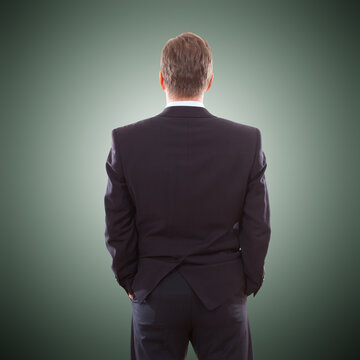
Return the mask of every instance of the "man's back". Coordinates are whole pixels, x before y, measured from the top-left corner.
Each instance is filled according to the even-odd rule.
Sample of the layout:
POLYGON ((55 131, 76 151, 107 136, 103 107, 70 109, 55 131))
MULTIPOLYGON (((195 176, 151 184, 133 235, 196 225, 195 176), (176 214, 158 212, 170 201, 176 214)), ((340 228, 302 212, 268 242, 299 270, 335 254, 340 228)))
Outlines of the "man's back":
POLYGON ((132 301, 131 360, 177 360, 186 358, 188 342, 190 341, 199 359, 253 360, 252 343, 246 305, 248 295, 257 293, 263 282, 265 272, 264 263, 270 239, 270 214, 268 193, 264 174, 267 166, 259 129, 215 116, 204 107, 203 96, 210 88, 214 79, 211 49, 206 40, 191 32, 185 32, 167 41, 161 52, 159 79, 161 89, 165 91, 167 104, 164 110, 155 116, 112 130, 112 146, 106 162, 108 181, 105 197, 106 226, 105 235, 106 245, 113 259, 112 268, 118 282, 126 291, 132 301))
POLYGON ((142 303, 160 281, 176 266, 208 309, 214 309, 234 294, 243 292, 256 294, 262 284, 264 276, 264 262, 270 237, 270 219, 268 195, 265 179, 266 159, 262 148, 260 132, 257 128, 214 116, 205 107, 187 106, 174 106, 166 108, 158 115, 112 130, 113 144, 107 162, 107 169, 110 179, 105 202, 108 209, 106 239, 109 250, 114 252, 113 268, 119 282, 129 292, 134 293, 137 300, 142 303), (116 187, 116 182, 121 185, 121 189, 116 187))

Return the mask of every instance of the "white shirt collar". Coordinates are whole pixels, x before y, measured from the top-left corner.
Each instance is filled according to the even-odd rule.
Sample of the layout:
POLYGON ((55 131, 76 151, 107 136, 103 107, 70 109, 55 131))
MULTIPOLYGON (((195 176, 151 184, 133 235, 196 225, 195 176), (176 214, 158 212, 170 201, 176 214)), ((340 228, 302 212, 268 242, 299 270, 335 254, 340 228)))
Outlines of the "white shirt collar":
POLYGON ((192 106, 205 107, 203 103, 199 101, 193 101, 187 100, 189 101, 173 101, 168 103, 165 107, 176 106, 192 106))

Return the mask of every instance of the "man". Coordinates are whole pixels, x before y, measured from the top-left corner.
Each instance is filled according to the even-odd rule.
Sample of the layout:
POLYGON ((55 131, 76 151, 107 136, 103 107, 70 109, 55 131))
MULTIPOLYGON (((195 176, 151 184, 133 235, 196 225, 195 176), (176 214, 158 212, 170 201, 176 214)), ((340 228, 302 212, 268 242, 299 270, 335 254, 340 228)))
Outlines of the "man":
POLYGON ((187 32, 167 41, 162 51, 159 76, 161 87, 165 92, 167 104, 163 111, 155 116, 112 130, 112 144, 106 163, 108 182, 105 196, 106 228, 105 233, 106 245, 113 259, 112 266, 117 281, 126 291, 132 302, 131 359, 158 360, 185 359, 190 340, 199 359, 205 360, 212 359, 254 359, 246 307, 247 295, 256 295, 263 283, 265 272, 264 263, 270 239, 270 214, 268 193, 264 174, 267 166, 260 129, 215 116, 204 107, 202 95, 210 89, 213 79, 212 55, 208 42, 193 33, 187 32))

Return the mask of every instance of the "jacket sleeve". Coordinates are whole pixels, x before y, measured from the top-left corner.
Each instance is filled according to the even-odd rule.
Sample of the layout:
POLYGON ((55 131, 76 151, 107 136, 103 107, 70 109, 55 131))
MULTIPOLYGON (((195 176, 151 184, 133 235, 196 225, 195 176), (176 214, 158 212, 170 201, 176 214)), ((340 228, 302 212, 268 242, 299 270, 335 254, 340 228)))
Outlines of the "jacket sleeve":
POLYGON ((123 287, 128 294, 133 292, 131 285, 137 270, 138 257, 137 246, 137 233, 135 217, 136 210, 128 189, 123 167, 120 156, 119 143, 119 138, 115 128, 111 133, 112 139, 112 144, 106 162, 106 170, 108 177, 106 192, 104 197, 105 215, 105 240, 106 246, 112 257, 112 261, 111 268, 119 285, 123 287))
POLYGON ((264 264, 271 235, 269 198, 267 186, 265 178, 265 171, 267 166, 266 157, 262 147, 262 138, 260 130, 256 127, 257 137, 256 151, 248 181, 248 185, 243 208, 242 215, 240 222, 240 244, 246 280, 246 295, 253 293, 254 298, 262 285, 265 275, 265 268, 264 264))

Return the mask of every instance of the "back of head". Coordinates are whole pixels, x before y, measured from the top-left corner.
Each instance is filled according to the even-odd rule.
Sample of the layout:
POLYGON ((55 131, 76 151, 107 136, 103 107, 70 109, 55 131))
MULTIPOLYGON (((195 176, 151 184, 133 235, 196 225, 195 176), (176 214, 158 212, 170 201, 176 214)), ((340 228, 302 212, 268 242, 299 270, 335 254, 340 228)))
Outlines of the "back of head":
POLYGON ((209 83, 213 69, 212 54, 209 44, 199 36, 191 32, 186 32, 168 40, 162 50, 160 65, 164 80, 164 84, 167 89, 169 94, 174 97, 187 98, 195 97, 201 95, 206 89, 209 83))

